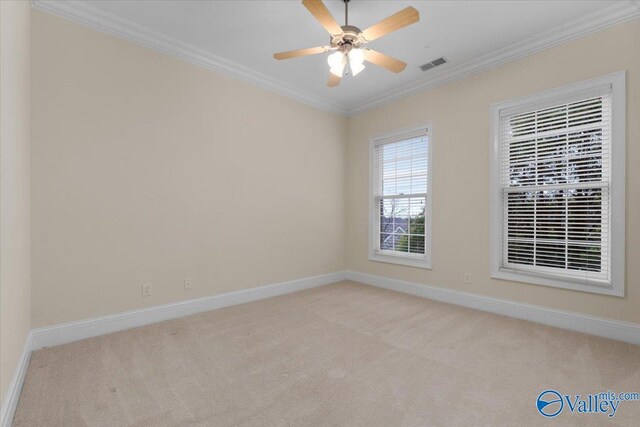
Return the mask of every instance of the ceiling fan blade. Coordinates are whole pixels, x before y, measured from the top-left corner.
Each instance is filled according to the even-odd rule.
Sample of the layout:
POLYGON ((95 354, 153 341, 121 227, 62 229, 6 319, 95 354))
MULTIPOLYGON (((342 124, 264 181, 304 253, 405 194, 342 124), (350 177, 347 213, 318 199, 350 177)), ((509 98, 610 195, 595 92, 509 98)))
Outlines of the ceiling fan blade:
POLYGON ((330 35, 335 35, 342 34, 342 29, 335 20, 324 4, 321 0, 303 0, 302 3, 307 9, 326 30, 328 31, 330 35))
POLYGON ((335 87, 339 85, 341 81, 341 77, 334 75, 336 74, 330 73, 329 74, 329 78, 327 84, 328 87, 335 87))
POLYGON ((419 13, 414 7, 407 7, 399 12, 373 25, 362 32, 362 36, 368 41, 372 41, 392 32, 400 29, 419 21, 419 13))
POLYGON ((318 54, 326 52, 330 50, 330 47, 326 46, 322 46, 320 47, 316 47, 289 51, 277 53, 274 54, 273 57, 278 60, 287 59, 304 56, 318 54))
POLYGON ((370 49, 364 49, 364 56, 365 60, 395 73, 399 73, 405 69, 407 65, 406 63, 392 57, 370 49))

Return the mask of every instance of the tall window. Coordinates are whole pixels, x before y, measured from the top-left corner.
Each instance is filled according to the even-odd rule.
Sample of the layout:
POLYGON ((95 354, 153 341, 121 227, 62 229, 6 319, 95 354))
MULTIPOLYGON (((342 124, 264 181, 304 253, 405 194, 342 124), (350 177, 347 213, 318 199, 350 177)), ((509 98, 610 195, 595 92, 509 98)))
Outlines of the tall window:
POLYGON ((431 216, 429 165, 429 127, 425 127, 401 132, 372 140, 371 147, 372 185, 371 218, 370 259, 377 261, 389 262, 425 268, 430 268, 431 216))
POLYGON ((617 121, 625 118, 614 110, 614 98, 623 97, 625 91, 616 91, 624 81, 611 76, 514 102, 494 109, 494 138, 494 199, 499 206, 494 206, 494 215, 499 217, 499 227, 494 227, 492 238, 500 253, 493 253, 495 266, 494 275, 502 273, 511 279, 611 294, 621 294, 624 271, 618 272, 612 258, 622 256, 619 250, 624 248, 624 236, 615 232, 624 209, 612 196, 616 192, 624 195, 624 158, 623 135, 617 135, 617 121))

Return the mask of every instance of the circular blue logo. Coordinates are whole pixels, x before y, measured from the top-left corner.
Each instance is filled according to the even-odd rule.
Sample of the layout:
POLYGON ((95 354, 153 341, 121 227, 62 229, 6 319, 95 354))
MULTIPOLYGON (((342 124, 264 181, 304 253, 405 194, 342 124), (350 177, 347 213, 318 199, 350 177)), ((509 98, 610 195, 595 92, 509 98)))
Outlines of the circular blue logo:
POLYGON ((538 410, 540 414, 546 417, 554 417, 561 413, 564 406, 564 402, 561 395, 557 391, 553 390, 545 390, 538 396, 536 404, 538 410))

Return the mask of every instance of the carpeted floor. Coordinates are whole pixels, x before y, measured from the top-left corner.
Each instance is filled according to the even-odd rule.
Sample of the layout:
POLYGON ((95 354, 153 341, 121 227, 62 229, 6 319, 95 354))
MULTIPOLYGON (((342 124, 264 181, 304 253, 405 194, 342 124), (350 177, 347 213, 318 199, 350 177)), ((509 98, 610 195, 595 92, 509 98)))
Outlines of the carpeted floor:
POLYGON ((296 426, 319 425, 343 426, 544 425, 639 425, 640 402, 622 402, 613 418, 600 414, 571 414, 567 408, 552 421, 537 413, 536 398, 545 389, 555 389, 565 394, 585 395, 610 390, 616 392, 640 392, 640 347, 405 295, 350 282, 342 282, 289 295, 237 306, 38 351, 32 356, 13 426, 296 426))

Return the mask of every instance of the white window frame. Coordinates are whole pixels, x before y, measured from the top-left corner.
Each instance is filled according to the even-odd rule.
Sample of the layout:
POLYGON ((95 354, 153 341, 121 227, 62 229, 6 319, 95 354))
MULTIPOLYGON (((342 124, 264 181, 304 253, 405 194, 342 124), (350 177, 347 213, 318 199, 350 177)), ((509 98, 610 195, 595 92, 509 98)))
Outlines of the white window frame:
POLYGON ((625 164, 626 147, 625 149, 626 118, 625 105, 625 71, 619 72, 496 104, 491 105, 491 216, 491 274, 492 278, 623 297, 625 293, 625 193, 626 189, 625 164), (500 143, 500 114, 505 111, 534 110, 583 96, 607 84, 611 89, 612 106, 610 205, 610 282, 607 286, 536 272, 530 272, 503 268, 503 236, 504 216, 501 184, 500 143))
POLYGON ((370 171, 369 182, 369 261, 383 262, 427 269, 431 269, 432 251, 432 183, 433 169, 432 164, 434 135, 433 130, 433 124, 428 124, 406 128, 389 133, 377 135, 369 138, 369 167, 370 171), (407 139, 421 130, 426 132, 428 140, 427 149, 427 192, 425 200, 425 252, 424 256, 401 255, 393 253, 382 253, 376 249, 379 229, 378 220, 376 213, 377 209, 374 191, 377 177, 375 167, 375 147, 383 144, 397 142, 407 139))

